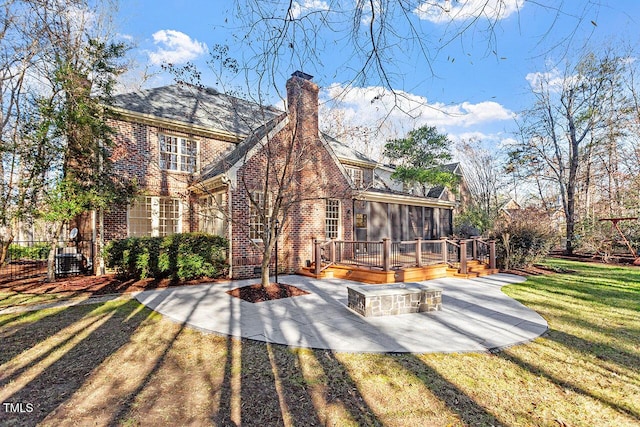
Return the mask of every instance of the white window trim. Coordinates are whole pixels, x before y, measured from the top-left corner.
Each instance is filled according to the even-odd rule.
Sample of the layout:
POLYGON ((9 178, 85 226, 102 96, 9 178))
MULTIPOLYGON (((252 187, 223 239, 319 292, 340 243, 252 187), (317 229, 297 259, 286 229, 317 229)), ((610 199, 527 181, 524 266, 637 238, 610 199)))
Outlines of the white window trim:
POLYGON ((341 235, 341 231, 342 227, 341 228, 342 217, 341 213, 342 205, 341 201, 338 199, 325 199, 325 238, 330 239, 328 231, 327 222, 330 218, 328 218, 327 213, 327 206, 329 201, 333 201, 337 202, 337 218, 332 218, 330 219, 336 221, 335 227, 336 225, 336 234, 335 239, 340 239, 341 235))
POLYGON ((364 188, 364 171, 362 168, 354 166, 344 166, 354 187, 358 189, 364 188), (356 175, 359 175, 358 180, 356 180, 356 175))
POLYGON ((224 236, 228 226, 227 219, 224 212, 225 206, 226 192, 220 192, 201 197, 199 200, 199 210, 198 231, 205 232, 212 234, 218 234, 224 236), (216 224, 218 221, 222 221, 221 233, 213 233, 217 227, 216 224))
MULTIPOLYGON (((253 204, 250 199, 248 199, 249 207, 249 219, 248 217, 249 236, 250 240, 254 243, 262 243, 264 239, 255 237, 252 239, 251 234, 253 233, 254 225, 261 224, 263 230, 268 226, 270 215, 265 215, 266 224, 265 222, 257 223, 259 222, 252 223, 252 215, 251 213, 253 209, 257 209, 253 204)), ((267 199, 266 204, 263 200, 263 205, 261 209, 269 211, 270 207, 270 195, 267 195, 267 199)), ((262 197, 264 195, 263 191, 255 191, 250 193, 252 193, 252 197, 255 199, 258 194, 262 197)))
POLYGON ((170 134, 172 133, 158 132, 157 135, 158 159, 158 165, 161 170, 166 171, 186 174, 197 173, 200 169, 200 141, 196 139, 170 134), (176 153, 177 159, 176 164, 178 169, 169 169, 164 166, 162 160, 163 153, 168 153, 162 150, 162 145, 161 141, 162 137, 176 138, 178 152, 176 153), (194 171, 182 170, 182 157, 186 155, 180 154, 181 144, 182 140, 190 141, 195 143, 195 160, 194 171))
MULTIPOLYGON (((184 203, 180 199, 168 197, 150 196, 141 196, 141 200, 137 202, 146 204, 146 198, 149 198, 151 203, 151 237, 160 237, 160 199, 178 200, 178 209, 177 228, 176 233, 182 233, 182 227, 183 223, 184 203)), ((131 205, 128 205, 127 210, 127 236, 132 236, 131 223, 131 205)))

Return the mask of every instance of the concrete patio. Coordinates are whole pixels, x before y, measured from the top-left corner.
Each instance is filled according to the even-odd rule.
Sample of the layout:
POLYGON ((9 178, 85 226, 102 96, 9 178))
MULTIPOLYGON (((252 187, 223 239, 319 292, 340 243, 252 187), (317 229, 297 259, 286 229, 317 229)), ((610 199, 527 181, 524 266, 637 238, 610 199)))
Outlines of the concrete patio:
POLYGON ((445 278, 421 282, 443 290, 442 311, 406 314, 392 316, 365 318, 347 308, 347 284, 355 282, 335 279, 320 280, 301 276, 280 276, 279 281, 309 291, 307 295, 253 304, 226 294, 228 290, 256 283, 256 279, 223 283, 172 288, 142 292, 135 297, 138 301, 174 321, 207 332, 303 348, 329 349, 338 352, 361 353, 371 352, 380 353, 481 352, 492 351, 530 341, 543 334, 548 328, 547 322, 536 313, 503 293, 501 286, 525 281, 522 277, 505 274, 495 274, 472 279, 445 278))

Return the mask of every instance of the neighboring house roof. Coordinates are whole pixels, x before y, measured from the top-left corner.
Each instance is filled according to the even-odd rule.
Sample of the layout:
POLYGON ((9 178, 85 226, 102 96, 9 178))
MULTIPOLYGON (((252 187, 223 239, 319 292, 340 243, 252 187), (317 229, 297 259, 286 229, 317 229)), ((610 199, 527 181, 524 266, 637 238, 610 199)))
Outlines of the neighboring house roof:
POLYGON ((221 93, 212 88, 207 88, 184 84, 173 84, 114 96, 112 106, 118 114, 124 111, 151 118, 190 124, 203 129, 213 129, 231 134, 245 136, 250 134, 257 128, 283 112, 271 107, 264 107, 252 102, 221 93))
POLYGON ((366 155, 347 145, 339 141, 333 137, 324 133, 321 133, 321 137, 329 144, 340 161, 357 165, 361 165, 368 166, 372 168, 376 166, 377 162, 366 155))

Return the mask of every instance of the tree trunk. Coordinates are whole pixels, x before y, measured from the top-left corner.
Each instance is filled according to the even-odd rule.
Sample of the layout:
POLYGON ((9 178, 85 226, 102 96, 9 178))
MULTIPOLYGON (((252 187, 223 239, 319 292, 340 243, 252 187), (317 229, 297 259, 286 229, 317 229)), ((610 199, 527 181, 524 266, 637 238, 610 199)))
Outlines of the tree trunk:
POLYGON ((269 270, 270 265, 271 253, 272 252, 271 248, 267 244, 263 253, 263 257, 261 265, 262 270, 261 273, 261 286, 265 287, 269 285, 270 281, 269 279, 270 275, 270 268, 269 270))
POLYGON ((14 237, 11 233, 6 240, 4 238, 0 240, 0 266, 4 265, 5 262, 8 254, 9 247, 11 244, 13 240, 14 237))

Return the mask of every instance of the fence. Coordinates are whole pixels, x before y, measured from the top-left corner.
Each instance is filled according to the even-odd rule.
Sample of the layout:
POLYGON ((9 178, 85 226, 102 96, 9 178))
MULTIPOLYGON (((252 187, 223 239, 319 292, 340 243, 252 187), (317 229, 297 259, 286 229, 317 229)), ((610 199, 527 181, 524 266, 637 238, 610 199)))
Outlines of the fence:
MULTIPOLYGON (((9 282, 43 276, 47 275, 47 264, 51 245, 50 241, 13 241, 9 247, 5 263, 0 269, 0 282, 9 282)), ((56 277, 83 274, 93 273, 94 257, 94 246, 93 241, 64 242, 58 243, 54 257, 54 264, 56 277)))
POLYGON ((358 241, 342 241, 332 240, 325 242, 314 240, 313 253, 316 275, 333 264, 350 265, 386 271, 410 267, 419 267, 444 263, 459 269, 461 273, 467 274, 467 261, 476 260, 486 264, 491 268, 495 268, 495 242, 475 238, 455 241, 447 239, 437 240, 426 240, 418 239, 410 241, 391 242, 388 238, 378 242, 358 241))

